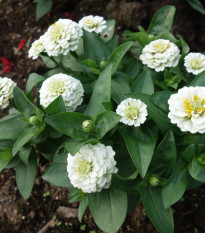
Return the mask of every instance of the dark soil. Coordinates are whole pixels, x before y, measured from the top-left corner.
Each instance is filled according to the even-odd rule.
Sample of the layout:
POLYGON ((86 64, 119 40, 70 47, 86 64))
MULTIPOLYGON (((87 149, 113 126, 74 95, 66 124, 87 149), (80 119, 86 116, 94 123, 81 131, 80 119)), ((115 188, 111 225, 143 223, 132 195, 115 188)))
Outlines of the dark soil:
MULTIPOLYGON (((65 0, 53 1, 54 5, 50 13, 50 17, 46 16, 35 22, 35 6, 32 1, 26 0, 0 0, 0 57, 4 56, 15 65, 10 73, 4 74, 3 69, 4 65, 0 63, 0 76, 5 76, 10 77, 17 82, 18 86, 24 89, 26 81, 30 73, 44 74, 47 70, 42 61, 39 59, 35 61, 28 59, 28 53, 29 45, 24 47, 21 51, 15 53, 15 49, 24 38, 32 42, 42 35, 49 25, 59 18, 63 18, 65 12, 70 13, 75 21, 77 21, 87 14, 103 15, 106 19, 113 18, 117 20, 117 33, 120 34, 126 29, 136 31, 139 24, 146 28, 156 10, 165 5, 172 4, 176 6, 177 10, 172 31, 175 35, 182 34, 184 38, 188 43, 192 51, 204 51, 205 31, 205 17, 190 7, 185 0, 143 0, 139 1, 125 0, 65 0)), ((76 210, 79 204, 73 203, 68 203, 68 190, 52 186, 40 178, 46 167, 39 167, 34 188, 31 196, 27 201, 22 197, 17 189, 15 179, 15 169, 5 170, 0 174, 0 232, 5 233, 29 233, 42 232, 42 229, 45 225, 48 229, 43 232, 90 232, 92 231, 101 232, 96 226, 88 209, 81 224, 76 217, 76 210), (69 214, 68 219, 57 214, 60 206, 68 207, 69 214)), ((202 186, 198 189, 186 192, 181 202, 174 206, 175 233, 205 233, 205 186, 202 186)), ((155 233, 156 231, 150 222, 142 206, 140 204, 127 218, 119 232, 155 233)), ((7 110, 0 112, 0 116, 5 115, 7 110)))

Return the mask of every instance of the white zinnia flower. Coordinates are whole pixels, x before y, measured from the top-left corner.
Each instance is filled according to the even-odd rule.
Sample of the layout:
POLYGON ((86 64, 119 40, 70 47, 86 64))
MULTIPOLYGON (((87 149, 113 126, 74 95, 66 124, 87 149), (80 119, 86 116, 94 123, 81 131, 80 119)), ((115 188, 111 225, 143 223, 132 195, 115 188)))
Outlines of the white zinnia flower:
POLYGON ((5 78, 0 77, 0 107, 1 109, 6 108, 9 104, 9 98, 10 100, 13 96, 13 89, 16 85, 17 84, 10 79, 11 78, 3 77, 5 78))
POLYGON ((50 26, 47 31, 44 35, 44 47, 46 51, 49 56, 59 56, 57 55, 62 54, 66 55, 69 51, 73 51, 77 49, 78 47, 79 42, 80 38, 82 35, 82 30, 77 23, 71 20, 67 19, 59 19, 58 21, 50 26))
POLYGON ((197 75, 203 71, 205 70, 205 55, 204 55, 200 53, 189 53, 189 54, 185 56, 184 60, 185 62, 184 64, 186 68, 187 72, 192 73, 195 75, 197 75))
POLYGON ((41 36, 39 39, 33 42, 30 49, 29 50, 29 58, 33 57, 32 58, 33 60, 37 59, 39 55, 43 52, 44 52, 45 49, 43 43, 44 45, 44 36, 41 36))
POLYGON ((90 15, 88 16, 86 16, 82 18, 79 22, 79 26, 85 30, 91 32, 99 33, 103 31, 107 26, 106 27, 106 22, 103 17, 90 15))
POLYGON ((82 95, 83 97, 84 91, 82 85, 80 81, 68 75, 60 73, 61 74, 56 74, 52 76, 44 81, 40 90, 40 104, 45 107, 46 107, 52 102, 59 96, 61 95, 65 103, 65 104, 67 111, 75 111, 76 107, 81 104, 83 100, 82 95))
POLYGON ((123 100, 118 106, 116 110, 116 113, 122 116, 122 119, 119 121, 125 124, 130 126, 134 125, 135 127, 140 126, 140 124, 144 123, 148 114, 147 111, 147 105, 140 100, 138 99, 126 98, 128 99, 123 100))
POLYGON ((140 58, 142 61, 142 63, 153 69, 158 72, 163 70, 167 67, 172 67, 176 66, 180 57, 180 51, 178 47, 173 43, 168 40, 160 39, 153 41, 144 47, 140 56, 140 58))
POLYGON ((115 153, 111 146, 106 146, 100 143, 95 145, 87 144, 81 147, 79 151, 73 156, 70 154, 68 154, 67 164, 67 168, 68 176, 73 186, 81 190, 85 193, 99 192, 103 189, 106 189, 110 187, 112 173, 115 173, 119 170, 115 167, 116 163, 114 159, 115 153))
POLYGON ((180 89, 179 90, 177 94, 172 94, 169 100, 168 99, 169 108, 170 112, 169 112, 168 116, 171 120, 171 123, 177 124, 178 127, 184 132, 188 131, 192 133, 205 133, 205 87, 184 87, 180 89))

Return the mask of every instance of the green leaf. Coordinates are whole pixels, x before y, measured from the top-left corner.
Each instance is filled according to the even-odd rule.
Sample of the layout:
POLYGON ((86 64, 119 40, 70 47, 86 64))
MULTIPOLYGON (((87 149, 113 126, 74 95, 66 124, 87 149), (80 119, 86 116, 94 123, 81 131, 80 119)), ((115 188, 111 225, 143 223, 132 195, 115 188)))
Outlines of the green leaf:
POLYGON ((181 160, 179 159, 176 163, 176 165, 173 172, 171 176, 165 185, 162 189, 162 198, 165 209, 166 209, 177 202, 183 195, 186 189, 188 182, 187 164, 181 160))
POLYGON ((107 68, 101 73, 101 74, 95 84, 94 89, 87 107, 85 111, 85 115, 86 114, 93 116, 103 111, 104 109, 102 103, 106 102, 110 102, 111 96, 111 67, 107 68))
POLYGON ((66 112, 65 102, 64 101, 61 95, 58 97, 45 108, 45 112, 49 115, 53 115, 58 114, 64 112, 66 112))
POLYGON ((132 127, 126 126, 119 128, 119 131, 123 138, 125 142, 130 155, 134 164, 142 177, 145 177, 146 174, 153 155, 158 136, 158 132, 156 127, 152 125, 147 123, 148 124, 145 124, 140 127, 132 127))
POLYGON ((126 94, 131 93, 131 89, 129 85, 129 81, 127 77, 122 73, 118 73, 118 71, 112 78, 111 84, 112 90, 111 88, 112 93, 112 97, 116 103, 120 104, 120 102, 124 100, 124 94, 126 94))
POLYGON ((165 209, 163 205, 161 194, 161 188, 148 186, 148 187, 140 189, 141 196, 143 205, 151 221, 159 233, 174 233, 174 226, 172 212, 171 208, 165 209))
POLYGON ((9 139, 13 140, 18 138, 30 125, 24 121, 23 121, 20 119, 24 116, 21 115, 20 115, 13 117, 1 122, 0 123, 0 140, 9 139))
POLYGON ((110 111, 105 111, 95 116, 94 123, 97 129, 98 129, 95 135, 97 139, 99 139, 103 138, 104 135, 114 127, 115 127, 118 122, 120 121, 121 117, 114 112, 110 111))
POLYGON ((91 60, 89 59, 87 59, 80 62, 81 65, 83 70, 89 73, 90 73, 90 72, 95 74, 100 75, 100 72, 97 65, 91 60))
POLYGON ((169 5, 167 5, 158 10, 153 17, 147 31, 150 34, 156 35, 160 35, 164 33, 169 32, 172 26, 173 20, 175 13, 176 9, 175 6, 169 5))
POLYGON ((203 4, 199 1, 201 0, 187 0, 188 4, 194 9, 203 14, 205 14, 205 10, 203 4))
POLYGON ((195 157, 191 163, 189 163, 188 168, 190 174, 194 179, 198 181, 205 182, 205 165, 203 165, 199 164, 199 163, 195 157))
POLYGON ((112 179, 111 183, 113 188, 130 194, 138 193, 138 191, 134 189, 137 187, 137 180, 135 179, 130 179, 122 177, 117 174, 112 174, 112 179))
POLYGON ((85 198, 87 194, 83 193, 82 190, 75 188, 71 188, 69 191, 69 202, 77 202, 85 198))
POLYGON ((28 78, 26 85, 26 89, 25 91, 26 95, 28 95, 34 86, 40 83, 41 82, 43 82, 46 78, 44 76, 36 74, 37 73, 31 73, 28 78))
POLYGON ((74 156, 79 150, 83 145, 88 144, 95 144, 99 142, 97 139, 90 139, 85 141, 73 139, 69 140, 69 141, 65 143, 67 151, 72 155, 74 156))
POLYGON ((179 34, 178 36, 179 36, 181 42, 182 50, 182 55, 189 53, 190 49, 188 45, 184 39, 182 35, 179 34))
POLYGON ((18 110, 27 117, 29 116, 33 116, 36 115, 36 111, 37 107, 30 102, 30 101, 22 91, 18 87, 14 87, 13 92, 15 104, 18 110))
POLYGON ((95 222, 99 228, 105 232, 110 233, 116 233, 124 221, 126 216, 127 210, 127 195, 123 192, 115 190, 108 190, 104 189, 100 192, 91 194, 88 195, 88 199, 91 212, 95 221, 95 222))
POLYGON ((198 144, 191 144, 189 145, 188 145, 186 149, 185 149, 181 155, 181 156, 185 161, 190 162, 193 160, 195 155, 196 155, 197 145, 198 144))
POLYGON ((12 155, 11 150, 5 150, 7 151, 0 152, 0 172, 5 168, 12 158, 12 155))
MULTIPOLYGON (((56 67, 56 63, 50 58, 46 55, 40 55, 40 56, 44 63, 48 68, 52 68, 51 69, 56 67)), ((54 60, 56 58, 55 56, 54 60)))
POLYGON ((168 177, 172 172, 174 168, 176 160, 177 155, 176 150, 176 146, 174 136, 172 132, 173 131, 169 131, 159 145, 156 150, 154 154, 152 162, 150 166, 152 170, 153 173, 157 173, 158 175, 168 177))
POLYGON ((46 169, 42 177, 43 179, 53 185, 60 187, 71 188, 73 187, 68 177, 67 166, 67 164, 61 163, 53 163, 46 169))
POLYGON ((68 55, 62 55, 61 58, 61 62, 63 66, 67 68, 73 70, 71 71, 75 71, 79 72, 82 71, 82 68, 78 60, 70 53, 66 54, 68 55))
POLYGON ((106 43, 112 39, 114 34, 116 21, 113 19, 109 20, 106 20, 106 25, 107 27, 100 33, 100 35, 101 33, 100 38, 106 43))
POLYGON ((88 205, 88 198, 87 197, 83 199, 82 199, 78 208, 78 220, 81 222, 86 209, 88 205))
POLYGON ((23 197, 27 199, 30 195, 34 184, 35 176, 37 168, 37 160, 35 152, 33 151, 28 161, 28 165, 25 165, 23 162, 19 161, 16 167, 16 180, 17 186, 19 190, 23 197))
POLYGON ((154 93, 154 87, 151 76, 149 71, 145 71, 136 79, 131 88, 132 92, 142 93, 146 94, 151 95, 154 93))
POLYGON ((13 141, 11 140, 0 140, 0 152, 3 152, 7 150, 11 150, 13 146, 13 141))
POLYGON ((22 147, 21 149, 20 147, 19 153, 19 157, 22 162, 27 166, 28 166, 28 161, 32 148, 33 147, 22 147))
POLYGON ((161 109, 165 112, 167 113, 169 112, 169 108, 168 101, 172 93, 168 91, 162 91, 158 92, 155 92, 150 98, 150 99, 154 105, 155 105, 161 109))
POLYGON ((138 77, 140 72, 141 72, 143 65, 141 62, 134 57, 131 57, 128 61, 124 62, 123 65, 122 72, 132 78, 135 79, 138 77))
POLYGON ((21 147, 22 147, 27 143, 33 138, 39 134, 43 131, 44 131, 45 127, 46 127, 46 123, 44 121, 44 124, 40 127, 38 127, 34 126, 28 129, 22 133, 15 143, 12 150, 12 155, 15 156, 17 152, 18 152, 21 147))
POLYGON ((126 53, 131 47, 133 44, 133 42, 128 42, 124 43, 115 49, 109 59, 107 63, 107 65, 106 69, 111 68, 111 73, 114 74, 118 67, 123 57, 126 53))
POLYGON ((50 11, 52 7, 52 3, 53 4, 52 0, 39 0, 37 1, 36 10, 36 21, 40 20, 39 19, 50 11))
POLYGON ((127 29, 124 33, 124 36, 129 37, 129 39, 130 39, 134 40, 138 42, 140 46, 139 47, 143 48, 143 47, 151 42, 151 39, 147 33, 148 32, 136 32, 134 33, 128 30, 127 29))
POLYGON ((85 139, 89 137, 88 136, 82 129, 82 123, 87 120, 92 120, 92 118, 90 116, 75 112, 64 112, 66 113, 62 113, 55 115, 50 116, 46 118, 45 117, 45 121, 54 128, 61 132, 62 133, 67 135, 73 138, 81 139, 85 139))
POLYGON ((205 71, 202 72, 196 76, 190 84, 190 86, 195 86, 193 87, 198 86, 205 86, 205 71))
POLYGON ((64 142, 58 147, 59 148, 55 151, 54 155, 53 160, 54 163, 64 163, 68 164, 67 163, 68 152, 66 148, 66 142, 68 141, 64 142))
POLYGON ((100 64, 101 61, 107 61, 111 54, 111 51, 107 46, 104 41, 95 34, 84 30, 83 35, 83 39, 84 55, 85 59, 88 59, 93 60, 96 64, 100 64))

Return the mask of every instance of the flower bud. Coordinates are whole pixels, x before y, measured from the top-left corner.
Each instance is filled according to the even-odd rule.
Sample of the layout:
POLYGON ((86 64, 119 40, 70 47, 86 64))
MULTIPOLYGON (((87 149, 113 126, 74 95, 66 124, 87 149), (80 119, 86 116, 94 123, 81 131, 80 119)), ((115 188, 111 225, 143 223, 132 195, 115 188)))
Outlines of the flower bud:
POLYGON ((40 123, 40 122, 37 116, 31 116, 29 119, 29 123, 34 126, 41 124, 40 123))
POLYGON ((108 62, 102 61, 100 63, 100 68, 103 69, 104 69, 107 63, 108 62))
POLYGON ((93 131, 94 127, 95 129, 93 122, 94 121, 88 120, 84 121, 82 124, 82 128, 84 132, 88 133, 92 131, 93 131))
POLYGON ((156 176, 152 176, 151 178, 150 176, 149 183, 151 186, 158 186, 160 182, 158 178, 156 176))
POLYGON ((204 156, 200 156, 202 157, 199 157, 196 159, 200 165, 205 165, 205 160, 204 156))

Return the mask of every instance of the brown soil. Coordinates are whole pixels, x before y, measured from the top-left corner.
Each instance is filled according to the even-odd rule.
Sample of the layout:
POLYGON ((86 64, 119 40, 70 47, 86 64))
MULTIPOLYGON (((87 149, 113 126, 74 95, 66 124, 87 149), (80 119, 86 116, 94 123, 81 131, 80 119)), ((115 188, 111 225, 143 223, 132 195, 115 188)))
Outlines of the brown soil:
MULTIPOLYGON (((3 64, 0 63, 0 76, 5 76, 10 77, 17 82, 18 86, 24 89, 26 81, 30 73, 44 74, 47 69, 40 59, 34 61, 28 58, 28 47, 24 46, 24 48, 16 54, 13 49, 24 39, 33 41, 39 37, 47 28, 51 24, 57 19, 63 17, 65 12, 69 12, 75 21, 77 21, 84 16, 91 14, 104 16, 106 19, 113 18, 117 20, 117 33, 121 34, 126 29, 136 31, 138 24, 147 27, 154 12, 164 5, 171 4, 175 5, 177 9, 172 31, 175 35, 182 34, 184 38, 189 44, 192 51, 204 51, 205 31, 205 17, 191 8, 185 0, 143 0, 139 1, 125 0, 63 0, 55 1, 49 17, 45 16, 35 23, 35 6, 32 1, 26 0, 8 0, 4 1, 0 0, 0 57, 4 56, 15 65, 10 73, 6 74, 3 73, 3 64)), ((38 232, 45 226, 50 226, 46 232, 90 232, 94 230, 100 232, 96 226, 88 209, 81 224, 75 216, 78 204, 74 203, 68 203, 68 190, 52 186, 40 178, 46 167, 39 167, 34 188, 31 196, 27 201, 22 197, 17 189, 15 181, 15 169, 5 170, 0 174, 0 232, 5 233, 30 233, 38 232), (57 211, 60 206, 69 207, 69 218, 61 217, 57 215, 57 211), (51 192, 47 197, 43 197, 47 192, 51 192), (86 230, 79 230, 83 228, 86 230)), ((186 192, 184 196, 184 200, 174 206, 174 213, 176 233, 201 233, 205 232, 205 186, 202 186, 195 190, 186 192)), ((127 218, 119 232, 155 233, 156 231, 150 222, 142 206, 140 204, 127 218)), ((7 111, 1 111, 0 116, 4 115, 7 111)))

